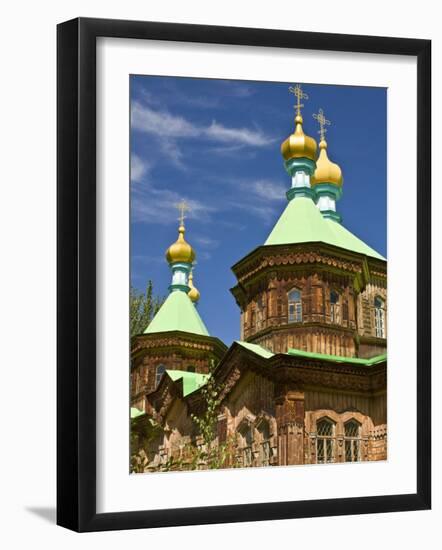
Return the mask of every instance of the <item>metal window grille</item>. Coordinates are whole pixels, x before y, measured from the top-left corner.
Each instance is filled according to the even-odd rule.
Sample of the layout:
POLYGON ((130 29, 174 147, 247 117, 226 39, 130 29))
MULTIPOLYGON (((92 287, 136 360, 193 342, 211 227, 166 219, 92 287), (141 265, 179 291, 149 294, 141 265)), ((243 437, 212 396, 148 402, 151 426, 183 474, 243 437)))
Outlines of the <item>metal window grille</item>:
POLYGON ((360 425, 356 421, 352 420, 345 424, 344 428, 345 442, 345 462, 356 462, 360 460, 360 425))
POLYGON ((270 444, 270 431, 269 426, 267 421, 263 421, 258 427, 260 443, 259 454, 260 466, 270 466, 270 455, 271 451, 270 444))
POLYGON ((316 443, 317 459, 317 463, 329 463, 334 462, 335 439, 334 436, 334 424, 329 420, 323 419, 317 423, 317 438, 316 443))
POLYGON ((380 297, 376 297, 374 301, 375 323, 375 331, 376 337, 385 338, 385 315, 384 302, 380 297))

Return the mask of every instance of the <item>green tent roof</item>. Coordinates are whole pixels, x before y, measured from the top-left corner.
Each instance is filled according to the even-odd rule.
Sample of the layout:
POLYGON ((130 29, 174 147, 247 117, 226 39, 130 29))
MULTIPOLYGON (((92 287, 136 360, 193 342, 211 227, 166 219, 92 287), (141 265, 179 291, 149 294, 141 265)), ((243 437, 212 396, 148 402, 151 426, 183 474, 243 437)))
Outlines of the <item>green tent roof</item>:
POLYGON ((202 335, 210 336, 194 304, 185 292, 179 290, 171 292, 153 319, 144 332, 146 334, 171 331, 180 331, 202 335))
POLYGON ((311 199, 306 197, 297 197, 290 201, 264 244, 269 245, 291 244, 311 242, 322 242, 355 252, 373 257, 378 259, 385 260, 385 258, 363 242, 339 223, 333 220, 325 218, 311 199))
POLYGON ((182 378, 183 384, 183 396, 185 397, 198 389, 205 384, 210 375, 177 370, 166 370, 167 375, 171 378, 174 382, 182 378))

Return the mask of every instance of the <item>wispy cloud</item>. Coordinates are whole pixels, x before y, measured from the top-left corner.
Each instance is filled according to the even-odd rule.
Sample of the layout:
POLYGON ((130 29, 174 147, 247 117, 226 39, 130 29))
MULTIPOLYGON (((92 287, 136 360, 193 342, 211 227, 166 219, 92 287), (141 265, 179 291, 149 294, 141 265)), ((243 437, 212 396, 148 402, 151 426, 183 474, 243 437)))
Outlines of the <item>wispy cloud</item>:
POLYGON ((134 102, 131 111, 131 123, 133 128, 151 134, 162 137, 171 137, 175 138, 190 137, 196 137, 200 135, 200 129, 184 118, 178 115, 173 115, 163 110, 156 110, 146 105, 142 105, 138 102, 134 102))
POLYGON ((151 163, 144 159, 141 159, 137 154, 131 154, 131 182, 136 183, 140 183, 151 170, 151 163))
POLYGON ((254 180, 250 182, 246 182, 242 183, 242 186, 247 188, 257 196, 263 199, 273 201, 278 201, 286 197, 287 186, 279 182, 271 180, 261 179, 259 180, 254 180))
POLYGON ((137 263, 144 264, 160 264, 164 263, 164 256, 160 256, 138 255, 132 255, 131 257, 132 261, 137 263))
POLYGON ((193 198, 181 195, 174 191, 167 189, 159 189, 151 186, 145 189, 141 189, 137 188, 132 194, 131 201, 131 209, 133 222, 152 224, 169 224, 178 218, 176 207, 177 203, 184 199, 190 207, 188 214, 188 218, 193 218, 203 222, 208 221, 212 212, 217 209, 193 198))
POLYGON ((216 122, 217 121, 212 121, 211 125, 203 131, 209 139, 216 141, 232 143, 249 146, 259 147, 267 145, 273 142, 275 140, 267 136, 259 129, 237 128, 230 128, 216 122))
POLYGON ((273 207, 269 205, 265 204, 254 203, 248 202, 242 202, 238 201, 231 204, 231 207, 234 208, 247 211, 247 213, 255 216, 266 222, 270 222, 274 217, 277 210, 273 207))
POLYGON ((215 248, 219 245, 219 241, 211 238, 207 236, 193 236, 193 241, 197 244, 203 247, 206 247, 215 248))
POLYGON ((138 102, 134 102, 131 113, 131 122, 134 129, 150 134, 162 139, 166 138, 176 140, 186 138, 205 138, 215 142, 235 144, 245 146, 260 147, 268 145, 274 141, 274 138, 267 135, 258 128, 240 128, 228 127, 214 120, 207 126, 201 125, 193 122, 179 115, 174 115, 165 110, 154 109, 150 106, 146 105, 142 105, 138 102))
POLYGON ((219 80, 220 92, 221 96, 222 95, 240 98, 247 98, 251 96, 255 93, 254 89, 246 83, 241 83, 237 81, 225 80, 219 80))

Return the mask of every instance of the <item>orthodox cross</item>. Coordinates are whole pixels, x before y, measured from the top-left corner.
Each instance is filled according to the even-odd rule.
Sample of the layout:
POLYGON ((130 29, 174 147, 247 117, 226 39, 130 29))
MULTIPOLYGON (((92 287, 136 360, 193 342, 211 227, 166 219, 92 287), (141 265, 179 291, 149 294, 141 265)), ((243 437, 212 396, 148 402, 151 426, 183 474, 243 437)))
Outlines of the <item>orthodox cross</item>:
POLYGON ((326 120, 323 110, 320 108, 318 112, 318 113, 313 114, 313 118, 314 118, 318 121, 320 128, 321 129, 317 132, 320 134, 321 140, 321 141, 325 140, 325 134, 327 130, 326 130, 325 126, 331 124, 330 120, 326 120))
POLYGON ((182 226, 184 226, 184 221, 186 217, 185 214, 186 212, 190 211, 190 207, 189 206, 185 201, 183 198, 180 202, 175 205, 176 207, 179 211, 180 215, 178 219, 179 219, 181 227, 182 226))
POLYGON ((305 106, 300 102, 304 99, 308 99, 308 95, 304 92, 303 92, 300 84, 296 84, 295 86, 290 86, 289 88, 289 92, 294 94, 297 99, 297 104, 296 102, 295 108, 297 112, 297 115, 301 115, 301 108, 305 106))

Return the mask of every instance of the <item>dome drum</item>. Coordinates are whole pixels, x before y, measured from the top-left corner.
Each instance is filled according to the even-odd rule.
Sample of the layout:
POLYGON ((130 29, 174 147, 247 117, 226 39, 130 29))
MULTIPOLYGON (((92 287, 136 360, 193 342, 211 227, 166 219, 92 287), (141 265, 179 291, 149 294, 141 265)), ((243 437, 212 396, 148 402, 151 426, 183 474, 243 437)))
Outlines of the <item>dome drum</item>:
POLYGON ((320 183, 312 182, 312 187, 314 187, 314 192, 317 197, 324 196, 328 196, 333 199, 337 201, 342 197, 342 188, 334 184, 328 183, 320 183))
POLYGON ((316 164, 314 160, 304 157, 299 157, 295 158, 291 158, 285 161, 284 165, 287 172, 292 177, 296 172, 303 171, 309 175, 309 176, 313 176, 316 168, 316 164))

